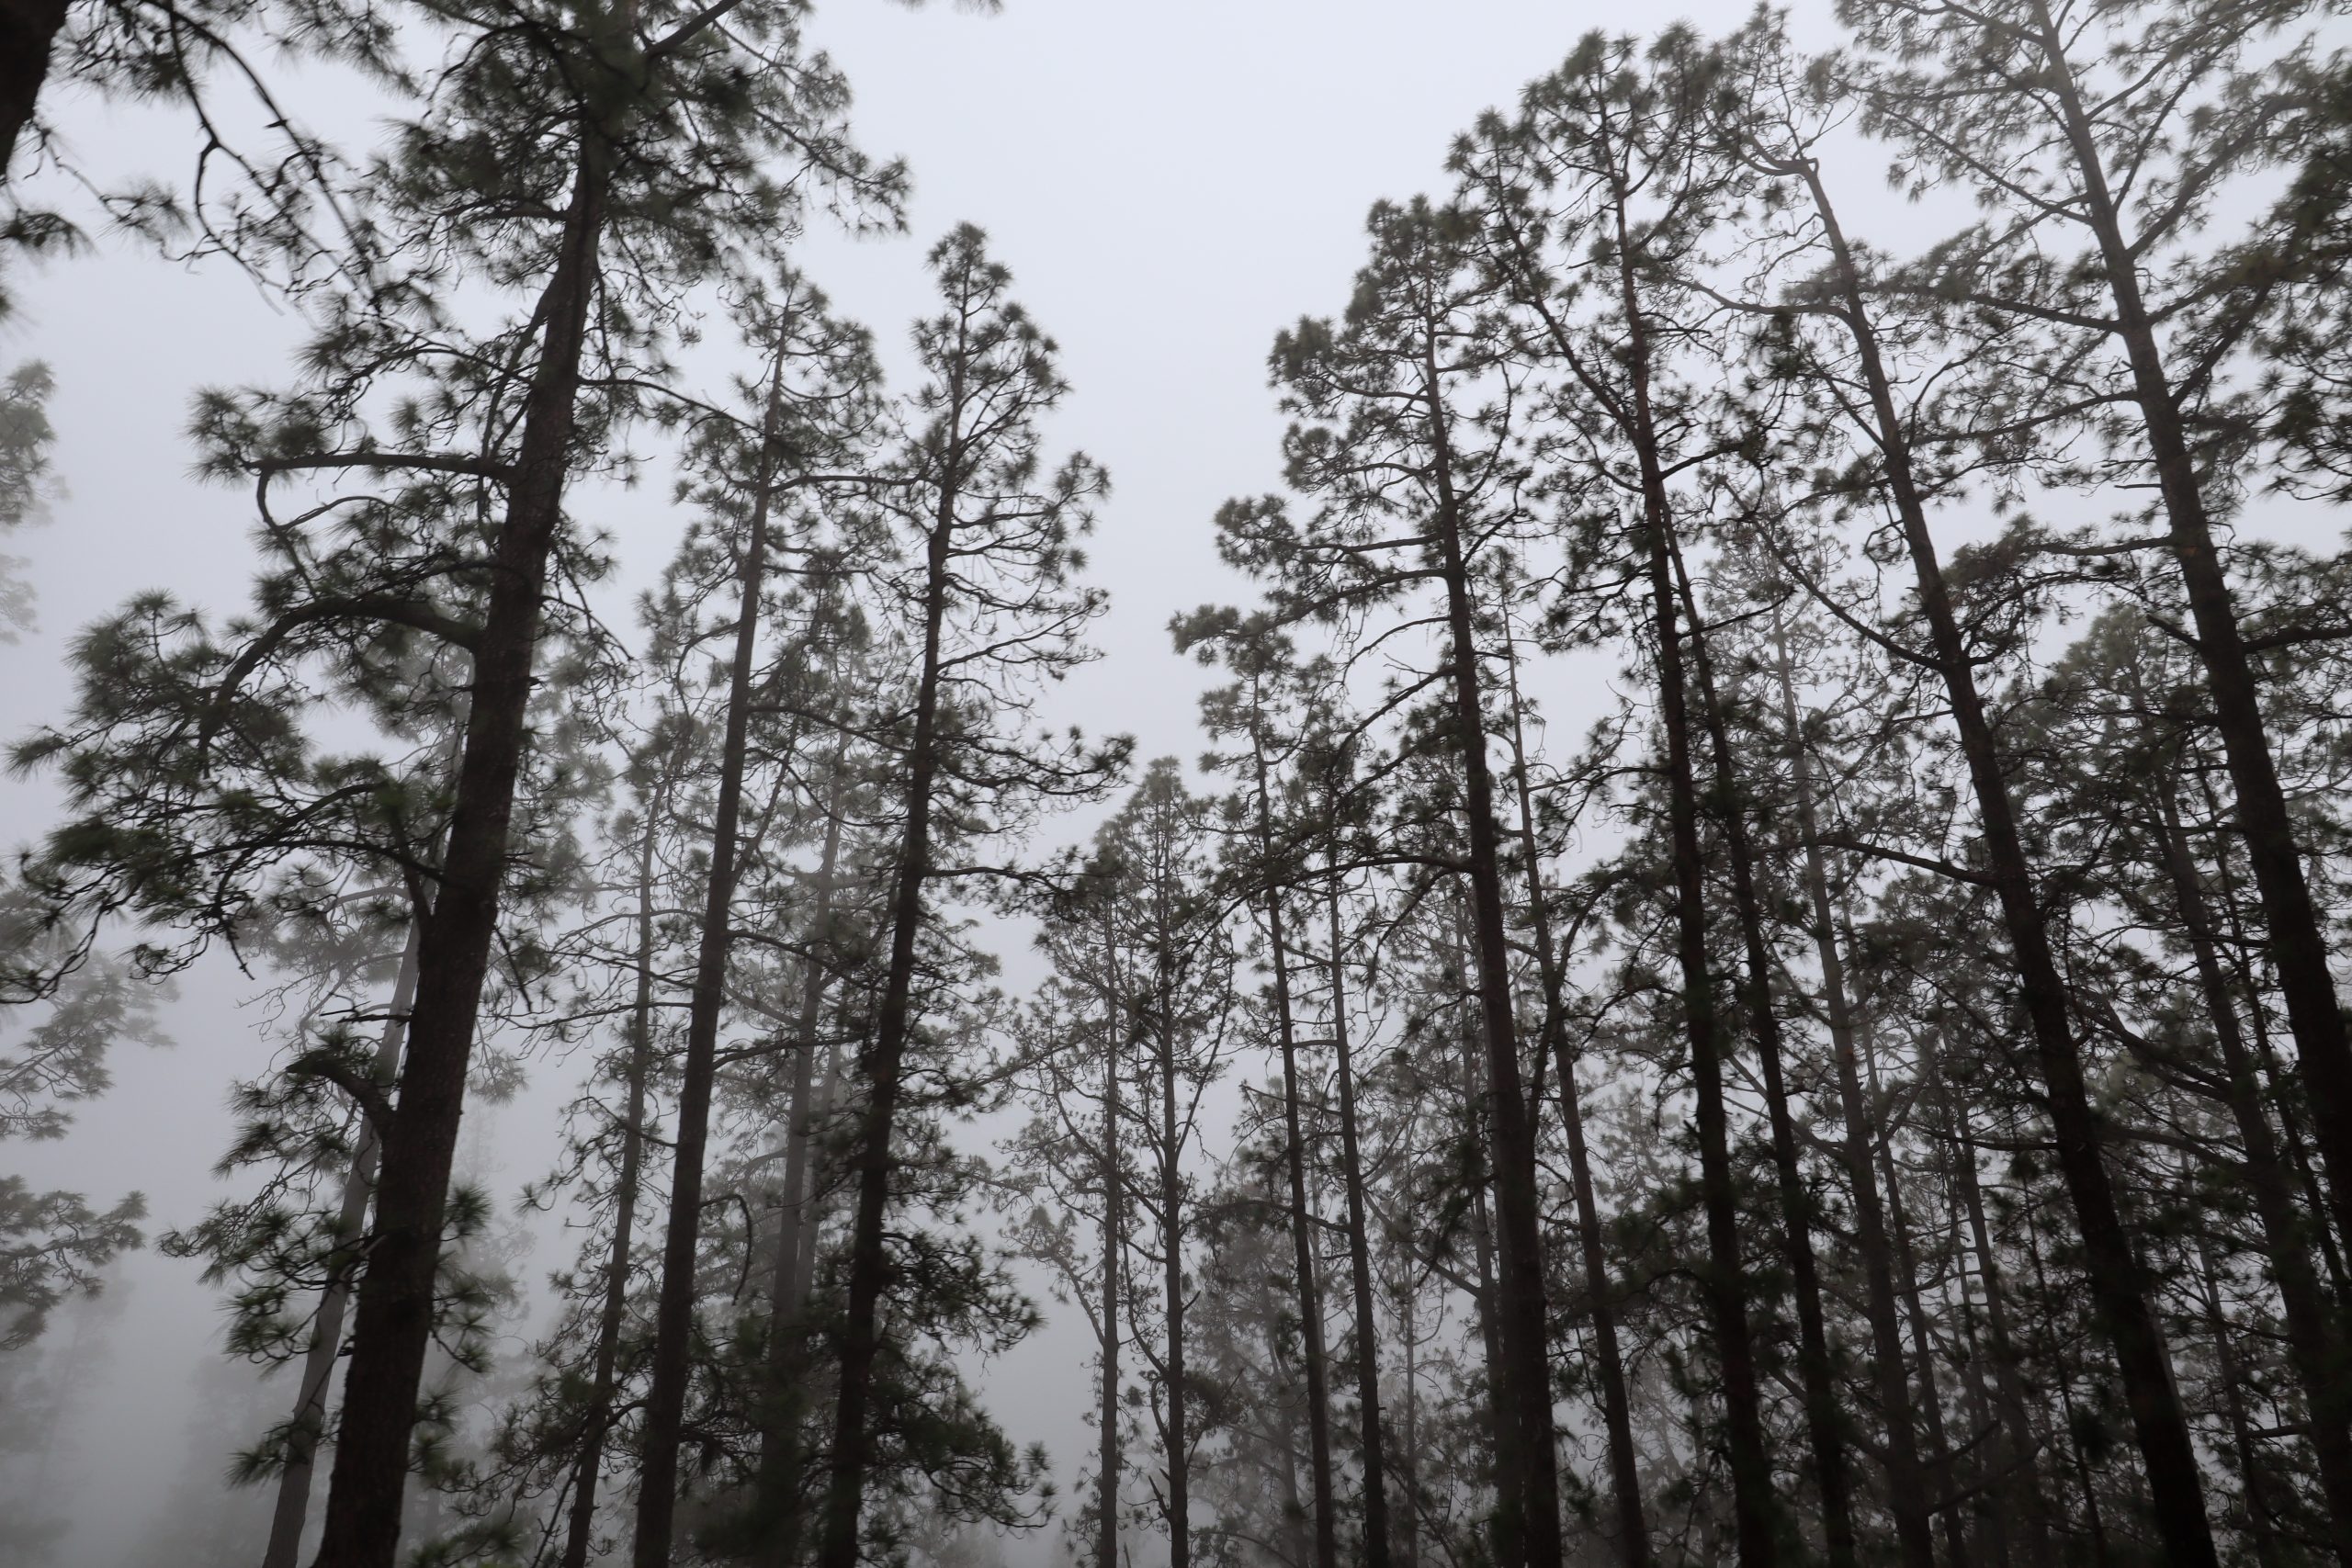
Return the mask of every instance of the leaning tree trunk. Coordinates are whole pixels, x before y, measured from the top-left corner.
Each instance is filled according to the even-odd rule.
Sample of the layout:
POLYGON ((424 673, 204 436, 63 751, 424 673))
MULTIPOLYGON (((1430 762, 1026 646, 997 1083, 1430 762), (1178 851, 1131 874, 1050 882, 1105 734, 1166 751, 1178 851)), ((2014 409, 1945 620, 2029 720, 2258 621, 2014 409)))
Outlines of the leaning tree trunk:
POLYGON ((1884 1419, 1888 1501, 1905 1568, 1934 1568, 1932 1526, 1918 1454, 1883 1209, 1871 1156, 1873 1134, 1859 1076, 1853 1016, 1841 951, 1838 945, 1814 789, 1810 751, 1802 732, 1786 640, 1776 614, 1773 633, 1783 724, 1790 739, 1794 801, 1815 951, 1821 971, 1824 1009, 1831 1042, 1845 1130, 1841 1156, 1853 1196, 1855 1241, 1864 1269, 1866 1314, 1873 1336, 1870 1371, 1884 1419))
POLYGON ((2053 1554, 2050 1519, 2041 1487, 2038 1438, 2031 1427, 2019 1367, 2018 1348, 2008 1324, 2007 1294, 1986 1220, 1978 1168, 1978 1152, 1966 1110, 1955 1105, 1953 1122, 1958 1142, 1957 1175, 1984 1296, 1995 1383, 2006 1440, 2006 1458, 2016 1472, 2013 1495, 2019 1503, 2028 1540, 2030 1568, 2050 1568, 2053 1554))
POLYGON ((2329 1308, 2308 1247, 2308 1230, 2261 1100, 2259 1077, 2219 954, 2217 935, 2168 780, 2162 785, 2154 826, 2222 1060, 2229 1107, 2240 1136, 2244 1179, 2263 1229, 2267 1258, 2285 1315, 2290 1359, 2301 1384, 2309 1415, 2305 1431, 2317 1462, 2332 1549, 2341 1562, 2352 1566, 2352 1355, 2331 1328, 2329 1308))
POLYGON ((1683 637, 1669 559, 1671 509, 1650 400, 1650 352, 1646 321, 1636 285, 1623 191, 1612 170, 1612 193, 1622 300, 1626 321, 1625 361, 1634 406, 1630 435, 1641 474, 1644 508, 1642 534, 1656 644, 1660 726, 1665 738, 1671 859, 1675 884, 1676 942, 1694 1087, 1709 1261, 1702 1283, 1721 1364, 1738 1556, 1741 1568, 1773 1568, 1779 1551, 1778 1507, 1765 1441, 1731 1159, 1722 1068, 1723 1032, 1706 952, 1704 868, 1698 834, 1697 794, 1690 750, 1683 637))
POLYGON ((2114 328, 2123 342, 2175 557, 2197 636, 2190 641, 2200 660, 2235 798, 2237 818, 2264 911, 2267 942, 2311 1097, 2338 1229, 2352 1237, 2352 1044, 2330 966, 2328 942, 2311 893, 2264 719, 2252 660, 2217 548, 2181 412, 2173 395, 2157 333, 2139 285, 2140 256, 2125 238, 2092 121, 2047 0, 2033 0, 2036 40, 2049 65, 2045 77, 2081 180, 2083 218, 2096 237, 2115 310, 2114 328))
POLYGON ((434 913, 420 941, 417 989, 399 1098, 384 1135, 368 1265, 356 1293, 353 1342, 318 1564, 322 1568, 391 1568, 397 1554, 420 1382, 436 1314, 438 1264, 471 1048, 498 919, 516 786, 523 759, 543 596, 562 510, 609 179, 610 152, 594 126, 582 125, 580 155, 553 270, 539 303, 545 335, 526 397, 505 516, 492 547, 489 597, 474 650, 471 701, 434 913))
MULTIPOLYGON (((1798 1161, 1797 1138, 1785 1083, 1781 1032, 1772 993, 1771 969, 1747 815, 1747 792, 1733 754, 1706 637, 1671 525, 1664 532, 1686 617, 1703 726, 1708 735, 1723 807, 1719 817, 1730 863, 1734 908, 1740 929, 1747 971, 1746 1003, 1763 1083, 1787 1260, 1799 1319, 1799 1365, 1807 1425, 1824 1517, 1829 1568, 1854 1568, 1856 1555, 1844 1416, 1839 1406, 1826 1332, 1814 1239, 1814 1204, 1798 1161)), ((1906 1542, 1906 1568, 1933 1568, 1932 1550, 1914 1560, 1906 1542)))
POLYGON ((2096 1317, 2112 1349, 2150 1487, 2156 1530, 2174 1568, 2219 1568, 2188 1422, 2172 1376, 2168 1348, 2103 1160, 2104 1120, 2091 1100, 2069 1008, 1994 735, 1913 474, 1906 430, 1895 406, 1860 276, 1815 165, 1802 170, 1832 253, 1834 277, 1870 395, 1872 430, 1916 577, 1920 605, 1930 632, 1933 668, 1945 685, 1977 806, 1990 885, 1998 900, 2011 945, 2051 1121, 2055 1160, 2075 1210, 2096 1317))
POLYGON ((673 1176, 649 1390, 640 1446, 638 1513, 633 1552, 634 1568, 667 1568, 673 1552, 679 1453, 691 1359, 709 1114, 717 1070, 718 1034, 733 935, 733 903, 743 859, 740 830, 753 683, 786 352, 787 325, 780 329, 760 438, 748 528, 739 568, 740 594, 710 843, 707 880, 673 1135, 673 1176))
MULTIPOLYGON (((323 1434, 329 1384, 341 1351, 342 1329, 351 1295, 351 1270, 350 1262, 337 1264, 321 1295, 294 1410, 288 1430, 286 1461, 279 1482, 262 1568, 295 1568, 308 1516, 317 1449, 323 1434)), ((414 991, 421 919, 412 915, 373 1066, 375 1081, 388 1087, 397 1079, 402 1042, 414 991)), ((342 1245, 355 1244, 362 1236, 378 1162, 379 1134, 372 1120, 364 1121, 342 1192, 335 1234, 342 1245)))
POLYGON ((0 0, 0 186, 5 186, 18 141, 36 112, 39 96, 49 74, 55 39, 64 25, 70 9, 67 0, 0 0))

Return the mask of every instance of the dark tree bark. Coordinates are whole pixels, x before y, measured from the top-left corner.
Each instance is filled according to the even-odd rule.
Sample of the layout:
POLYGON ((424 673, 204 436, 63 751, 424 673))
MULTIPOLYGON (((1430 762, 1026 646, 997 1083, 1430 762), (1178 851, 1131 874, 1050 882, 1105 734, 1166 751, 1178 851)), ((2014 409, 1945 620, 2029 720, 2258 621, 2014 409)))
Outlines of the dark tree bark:
POLYGON ((353 1343, 318 1568, 391 1568, 397 1552, 419 1384, 435 1312, 436 1282, 451 1173, 475 1029, 496 928, 547 579, 562 509, 608 184, 609 155, 595 128, 582 125, 581 152, 553 272, 539 303, 545 331, 524 410, 523 430, 504 517, 492 547, 490 593, 474 652, 471 700, 440 881, 420 941, 417 995, 397 1107, 385 1132, 370 1258, 356 1295, 353 1343))
POLYGON ((903 1087, 904 1057, 910 1030, 917 939, 923 918, 923 889, 930 869, 933 798, 940 764, 938 736, 944 620, 952 582, 961 437, 954 442, 927 539, 922 647, 901 815, 903 835, 889 905, 891 941, 876 1033, 862 1066, 868 1095, 859 1119, 854 1167, 856 1180, 846 1314, 842 1324, 832 1468, 828 1488, 817 1568, 854 1568, 860 1555, 860 1521, 872 1449, 869 1410, 880 1341, 879 1306, 889 1275, 885 1230, 892 1164, 890 1145, 903 1087))
POLYGON ((2342 1562, 2352 1566, 2352 1360, 2339 1334, 2332 1331, 2330 1308, 2312 1263, 2306 1224, 2262 1102, 2259 1074, 2240 1023, 2238 1008, 2220 960, 2217 935, 2197 868, 2185 837, 2169 781, 2159 791, 2157 820, 2151 827, 2158 840, 2227 1077, 2227 1100, 2244 1155, 2243 1176, 2263 1230, 2267 1257, 2286 1321, 2289 1354, 2309 1409, 2307 1434, 2317 1462, 2332 1550, 2342 1562))
POLYGON ((1609 1269, 1566 1022, 1566 968, 1570 955, 1555 943, 1535 835, 1532 791, 1526 759, 1515 642, 1509 652, 1512 761, 1521 852, 1529 885, 1531 920, 1544 992, 1543 1046, 1552 1059, 1569 1160, 1577 1233, 1607 1435, 1619 1553, 1626 1568, 1648 1568, 1651 1553, 1632 1426, 1630 1396, 1617 1330, 1617 1304, 1609 1269))
POLYGON ((1425 342, 1423 373, 1430 474, 1437 502, 1432 519, 1445 593, 1453 726, 1462 772, 1480 1018, 1485 1055, 1499 1273, 1496 1317, 1508 1386, 1496 1392, 1507 1408, 1498 1461, 1498 1557, 1507 1568, 1557 1568, 1563 1551, 1533 1133, 1520 1065, 1501 886, 1500 845, 1487 747, 1486 716, 1464 531, 1453 483, 1452 441, 1434 346, 1425 342))
POLYGON ((66 0, 0 0, 0 186, 5 186, 18 141, 36 112, 39 96, 49 74, 55 39, 62 28, 71 9, 66 0))
POLYGON ((1915 572, 1919 604, 1929 631, 1933 667, 1946 687, 1976 803, 1989 875, 2011 944, 2050 1114, 2057 1165, 2074 1206, 2098 1321, 2114 1353, 2153 1497, 2158 1534, 2176 1568, 2219 1568, 2188 1424, 2171 1374, 2168 1351, 2103 1159, 2103 1119, 2091 1100, 2068 1004, 1993 733, 1913 473, 1907 432, 1896 408, 1859 271, 1816 168, 1810 161, 1800 167, 1832 255, 1832 278, 1870 395, 1871 430, 1915 572))
POLYGON ((2037 44, 2048 65, 2045 80, 2081 181, 2081 217, 2094 234, 2115 309, 2114 329, 2124 346, 2174 554, 2196 632, 2192 645, 2202 664, 2235 798, 2235 813, 2264 911, 2266 940, 2308 1086, 2338 1229, 2352 1235, 2352 1045, 2330 967, 2328 944, 2310 890, 2262 713, 2256 674, 2218 550, 2181 412, 2139 278, 2140 254, 2125 237, 2093 123, 2048 0, 2031 0, 2037 44))
POLYGON ((674 1126, 671 1195, 639 1472, 639 1505, 633 1550, 634 1568, 669 1568, 673 1541, 679 1450, 691 1361, 710 1105, 717 1069, 718 1034, 734 931, 733 904, 742 863, 740 825, 777 452, 775 448, 787 353, 788 326, 779 332, 760 436, 748 528, 739 564, 740 591, 710 842, 708 875, 687 1025, 686 1048, 674 1126))
MULTIPOLYGON (((1731 869, 1734 909, 1740 929, 1747 971, 1745 1001, 1764 1089, 1786 1256, 1799 1321, 1799 1362, 1808 1434, 1823 1514, 1827 1560, 1832 1568, 1854 1568, 1856 1554, 1846 1432, 1827 1338, 1813 1236, 1814 1203, 1798 1160, 1797 1139, 1784 1077, 1782 1037, 1771 987, 1771 967, 1747 817, 1747 792, 1736 763, 1713 669, 1707 637, 1671 525, 1663 528, 1685 615, 1703 728, 1708 735, 1721 804, 1719 818, 1731 869)), ((1932 1552, 1911 1568, 1932 1568, 1932 1552)))
POLYGON ((1269 879, 1265 895, 1277 1036, 1283 1074, 1284 1160, 1290 1197, 1290 1223, 1306 1375, 1313 1537, 1316 1568, 1337 1568, 1337 1545, 1332 1491, 1329 1412, 1329 1377, 1319 1276, 1312 1229, 1317 1221, 1309 1207, 1300 1109, 1301 1093, 1282 885, 1274 879, 1267 768, 1261 738, 1253 727, 1259 837, 1269 879))
POLYGON ((1821 969, 1824 1010, 1831 1042, 1845 1132, 1841 1156, 1853 1197, 1855 1241, 1864 1269, 1866 1314, 1872 1334, 1871 1374, 1884 1420, 1888 1501, 1905 1568, 1934 1568, 1933 1542, 1900 1329, 1883 1207, 1871 1156, 1873 1118, 1863 1098, 1857 1063, 1855 1028, 1841 949, 1838 943, 1815 796, 1811 756, 1800 726, 1789 649, 1775 611, 1774 637, 1782 719, 1789 734, 1794 801, 1815 952, 1821 969))
POLYGON ((1170 1533, 1170 1568, 1189 1568, 1191 1561, 1189 1395, 1185 1337, 1186 1300, 1182 1263, 1182 1187, 1179 1158, 1178 1065, 1172 1030, 1163 1027, 1159 1032, 1160 1146, 1158 1158, 1163 1240, 1163 1292, 1166 1344, 1162 1375, 1167 1407, 1163 1421, 1166 1480, 1164 1504, 1170 1533))
MULTIPOLYGON (((308 1516, 317 1449, 324 1432, 329 1383, 341 1353, 342 1330, 352 1293, 349 1269, 338 1267, 322 1292, 288 1438, 286 1463, 279 1479, 262 1568, 295 1568, 308 1516)), ((411 919, 374 1065, 376 1081, 388 1087, 397 1079, 403 1039, 414 991, 420 922, 411 919)), ((378 1163, 379 1134, 371 1119, 364 1122, 341 1195, 336 1235, 356 1241, 363 1235, 378 1163)))

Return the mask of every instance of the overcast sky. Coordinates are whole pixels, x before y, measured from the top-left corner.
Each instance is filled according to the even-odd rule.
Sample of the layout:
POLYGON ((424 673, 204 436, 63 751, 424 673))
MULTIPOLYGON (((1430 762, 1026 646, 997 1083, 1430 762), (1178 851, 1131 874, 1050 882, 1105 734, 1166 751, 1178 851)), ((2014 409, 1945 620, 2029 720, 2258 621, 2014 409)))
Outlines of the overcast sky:
MULTIPOLYGON (((1345 303, 1369 203, 1436 186, 1449 138, 1560 58, 1585 29, 1651 26, 1679 13, 1532 0, 1012 0, 994 17, 936 3, 917 11, 877 0, 825 0, 813 28, 854 84, 858 139, 873 153, 906 157, 915 179, 906 239, 859 243, 813 236, 803 265, 902 362, 905 321, 930 306, 921 260, 930 243, 958 220, 982 224, 1035 316, 1059 340, 1074 393, 1054 433, 1107 465, 1116 488, 1093 557, 1115 605, 1099 637, 1106 656, 1064 694, 1057 718, 1136 734, 1144 756, 1198 751, 1192 708, 1201 680, 1167 645, 1170 614, 1243 592, 1216 567, 1208 521, 1220 500, 1273 484, 1279 428, 1262 366, 1276 329, 1345 303)), ((0 653, 0 736, 13 738, 62 711, 63 640, 133 592, 156 587, 223 613, 243 604, 250 496, 195 482, 183 432, 191 390, 203 384, 281 380, 294 324, 225 268, 188 273, 110 243, 97 255, 17 277, 17 318, 0 326, 0 367, 40 356, 54 367, 62 497, 51 524, 17 543, 40 597, 40 631, 0 653)), ((83 1325, 91 1379, 48 1475, 53 1489, 102 1464, 110 1481, 55 1561, 104 1568, 148 1538, 204 1427, 251 1418, 204 1365, 217 1340, 218 1305, 187 1266, 147 1253, 127 1262, 109 1308, 83 1325)), ((261 1060, 239 977, 216 965, 190 976, 171 1013, 175 1049, 121 1058, 117 1087, 65 1145, 6 1155, 37 1180, 149 1193, 158 1228, 192 1220, 222 1191, 207 1173, 226 1141, 225 1085, 261 1060)), ((1045 1334, 986 1377, 993 1404, 1017 1440, 1047 1440, 1066 1482, 1082 1455, 1084 1334, 1045 1334)), ((558 1084, 547 1081, 490 1124, 503 1196, 543 1167, 558 1084)), ((78 141, 186 155, 186 128, 151 115, 67 101, 59 118, 78 141)), ((676 536, 660 494, 642 493, 585 509, 620 533, 626 580, 649 579, 676 536)), ((0 784, 8 841, 40 832, 50 792, 38 782, 0 784)), ((1713 0, 1679 12, 1711 30, 1739 20, 1744 0, 1713 0)), ((1818 31, 1826 2, 1799 7, 1800 30, 1818 31)), ((562 1260, 543 1250, 534 1277, 562 1260)))

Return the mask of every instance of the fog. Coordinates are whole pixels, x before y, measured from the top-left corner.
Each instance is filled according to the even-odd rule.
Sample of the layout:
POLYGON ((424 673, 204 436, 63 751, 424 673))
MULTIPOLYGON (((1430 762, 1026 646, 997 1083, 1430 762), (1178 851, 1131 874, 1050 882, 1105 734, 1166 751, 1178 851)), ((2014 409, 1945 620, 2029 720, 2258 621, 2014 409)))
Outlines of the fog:
MULTIPOLYGON (((1210 676, 1170 646, 1171 615, 1250 592, 1216 561, 1210 520, 1221 501, 1276 486, 1282 423, 1264 368, 1272 334, 1299 317, 1343 307, 1372 202, 1438 186, 1450 139, 1596 27, 1654 27, 1668 17, 1546 0, 1202 0, 1165 6, 1102 0, 1006 0, 1001 10, 820 0, 811 31, 854 84, 856 140, 870 152, 906 158, 913 181, 904 236, 855 241, 814 224, 798 260, 844 313, 874 328, 894 380, 908 372, 905 322, 930 305, 922 254, 956 221, 983 226, 1023 300, 1060 344, 1072 395, 1049 427, 1057 449, 1080 446, 1107 467, 1114 488, 1090 557, 1114 606, 1094 635, 1102 657, 1054 694, 1057 720, 1136 738, 1138 760, 1200 752, 1194 705, 1210 676)), ((242 606, 252 567, 250 492, 198 479, 185 430, 198 388, 280 379, 300 323, 227 265, 170 265, 126 236, 102 235, 94 252, 17 270, 15 315, 0 325, 0 370, 38 358, 54 369, 57 492, 47 522, 9 542, 35 594, 36 624, 0 651, 0 736, 17 738, 62 714, 75 631, 148 588, 224 613, 242 606)), ((222 1305, 198 1269, 147 1247, 111 1266, 101 1295, 70 1303, 0 1378, 0 1565, 146 1568, 183 1563, 190 1534, 263 1529, 268 1488, 224 1491, 221 1472, 292 1396, 288 1374, 264 1382, 220 1353, 222 1305)), ((159 1010, 168 1044, 119 1050, 106 1094, 78 1107, 64 1139, 0 1148, 7 1171, 106 1201, 143 1192, 150 1237, 197 1219, 228 1190, 211 1173, 232 1134, 226 1089, 277 1052, 268 976, 213 954, 185 974, 159 1010)), ((536 1057, 512 1100, 469 1104, 459 1168, 492 1188, 526 1287, 571 1259, 558 1217, 518 1214, 515 1195, 557 1156, 557 1111, 574 1092, 578 1062, 536 1057)), ((1046 1328, 971 1376, 1014 1440, 1046 1444, 1066 1491, 1089 1457, 1091 1386, 1079 1332, 1049 1305, 1046 1328)), ((677 536, 664 477, 582 496, 577 512, 615 536, 620 569, 598 592, 613 625, 667 560, 677 536)), ((172 167, 188 133, 171 115, 80 97, 54 109, 69 139, 116 162, 172 167)), ((1600 660, 1536 693, 1564 736, 1602 710, 1614 664, 1600 660)), ((0 783, 6 840, 29 845, 51 822, 55 785, 38 773, 0 783)), ((989 935, 1016 992, 1040 972, 1026 927, 1008 921, 989 935)), ((1052 1529, 1005 1543, 1008 1562, 1043 1565, 1067 1550, 1052 1529)), ((1930 223, 1878 193, 1877 234, 1927 233, 1930 223)), ((1707 0, 1682 12, 1707 29, 1740 21, 1746 0, 1707 0)), ((528 1303, 500 1325, 502 1347, 519 1354, 540 1321, 528 1303)), ((1047 841, 1081 840, 1100 812, 1052 823, 1047 841)), ((1797 8, 1800 32, 1826 26, 1815 3, 1797 8)))
MULTIPOLYGON (((1263 363, 1276 329, 1343 304, 1371 203, 1435 186, 1451 137, 1559 57, 1584 30, 1626 18, 1539 0, 1225 0, 1163 7, 1081 0, 1009 0, 1001 11, 827 0, 811 28, 854 85, 854 129, 870 152, 906 158, 914 178, 905 237, 858 242, 814 226, 802 262, 844 312, 874 327, 888 359, 904 360, 904 323, 927 305, 922 252, 956 221, 982 224, 1029 307, 1061 345, 1073 392, 1052 434, 1102 461, 1115 488, 1091 556, 1115 609, 1097 633, 1103 658, 1057 696, 1057 713, 1095 730, 1133 732, 1142 758, 1200 750, 1192 706, 1206 675, 1169 646, 1170 615, 1241 592, 1215 558, 1208 522, 1220 501, 1275 484, 1280 428, 1263 363)), ((21 272, 16 317, 0 327, 0 359, 51 364, 60 495, 49 523, 12 541, 37 596, 38 627, 1 652, 0 732, 15 737, 62 714, 64 648, 78 628, 150 587, 225 613, 243 603, 251 495, 195 479, 184 431, 194 389, 279 377, 298 324, 230 268, 170 266, 118 237, 92 254, 21 272)), ((63 1308, 38 1351, 43 1374, 71 1381, 38 1454, 0 1461, 0 1510, 62 1520, 66 1531, 30 1562, 148 1568, 176 1562, 193 1513, 232 1506, 257 1530, 266 1519, 266 1487, 215 1502, 209 1483, 292 1393, 283 1372, 261 1389, 219 1353, 220 1305, 189 1263, 142 1249, 120 1259, 101 1298, 63 1308)), ((9 1145, 6 1157, 35 1185, 148 1196, 151 1235, 193 1221, 227 1190, 209 1174, 230 1135, 225 1086, 268 1060, 254 998, 268 981, 209 960, 184 977, 164 1010, 170 1047, 121 1053, 112 1087, 57 1145, 9 1145)), ((1086 1461, 1089 1382, 1067 1335, 1050 1327, 977 1376, 989 1406, 1018 1442, 1044 1441, 1066 1477, 1086 1461)), ((567 1065, 541 1061, 515 1102, 468 1111, 476 1170, 506 1201, 551 1159, 567 1065)), ((169 171, 187 132, 169 116, 82 99, 57 111, 76 145, 169 171)), ((661 568, 674 537, 661 484, 580 508, 616 533, 622 567, 606 592, 619 607, 661 568)), ((51 788, 38 777, 5 783, 6 823, 20 843, 45 829, 51 788)), ((1044 1562, 1061 1549, 1051 1531, 1009 1544, 1012 1561, 1044 1562)), ((1019 931, 997 944, 1015 986, 1030 963, 1019 931)), ((560 1240, 541 1239, 526 1280, 564 1261, 560 1240)), ((1690 18, 1719 27, 1746 11, 1723 0, 1690 18)))

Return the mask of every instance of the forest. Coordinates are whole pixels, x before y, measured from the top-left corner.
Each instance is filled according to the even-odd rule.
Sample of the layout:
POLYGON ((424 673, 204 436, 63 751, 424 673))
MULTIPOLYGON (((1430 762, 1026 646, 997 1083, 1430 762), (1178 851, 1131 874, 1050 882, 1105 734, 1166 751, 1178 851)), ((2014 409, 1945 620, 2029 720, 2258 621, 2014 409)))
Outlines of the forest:
MULTIPOLYGON (((127 256, 212 278, 283 326, 258 380, 170 349, 105 372, 164 384, 176 437, 107 448, 184 515, 234 594, 51 535, 109 610, 13 648, 0 965, 0 1568, 104 1567, 73 1516, 103 1506, 163 1521, 126 1568, 2352 1568, 2352 26, 2317 0, 1849 0, 1639 20, 1523 6, 1490 89, 1341 236, 1350 260, 1245 329, 1254 462, 1233 463, 1173 393, 1136 416, 1225 502, 1172 513, 1080 449, 1090 398, 1023 243, 913 205, 922 166, 873 152, 808 0, 9 0, 0 13, 0 522, 14 544, 73 504, 65 384, 96 362, 24 324, 75 275, 127 256), (76 1393, 139 1347, 117 1316, 134 1265, 208 1335, 178 1483, 69 1449, 76 1393), (154 1191, 108 1168, 152 1132, 101 1118, 167 1062, 210 1146, 154 1191), (832 274, 901 251, 921 291, 896 318, 860 320, 832 274), (141 170, 100 157, 108 113, 138 117, 141 170), (1110 563, 1187 598, 1114 599, 1110 563)), ((0 619, 30 640, 49 569, 0 558, 0 619)), ((1012 26, 1004 5, 917 9, 907 28, 1012 26)), ((1324 152, 1257 147, 1277 183, 1315 184, 1324 152)), ((1218 315, 1139 288, 1124 317, 1218 315)))

